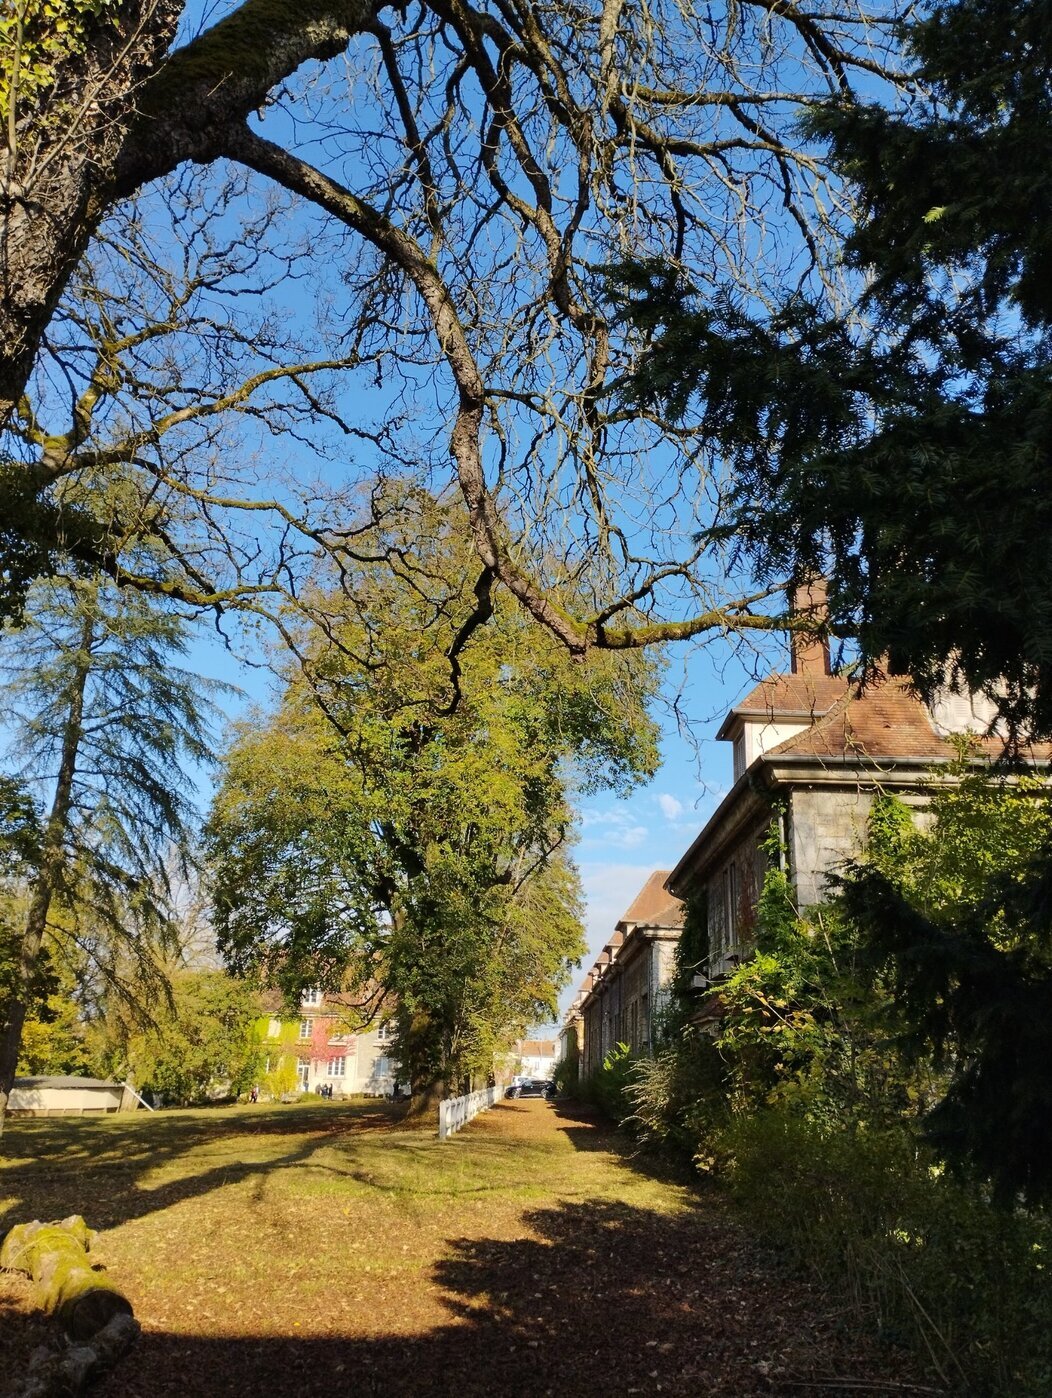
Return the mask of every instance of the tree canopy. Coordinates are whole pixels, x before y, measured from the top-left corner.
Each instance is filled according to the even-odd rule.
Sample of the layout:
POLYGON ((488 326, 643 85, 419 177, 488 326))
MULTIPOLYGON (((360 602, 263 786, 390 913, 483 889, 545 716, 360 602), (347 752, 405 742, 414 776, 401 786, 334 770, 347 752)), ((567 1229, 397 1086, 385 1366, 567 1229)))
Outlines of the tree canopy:
MULTIPOLYGON (((3 474, 5 587, 12 607, 28 578, 70 559, 198 606, 296 592, 298 552, 350 560, 377 469, 415 472, 431 484, 457 483, 481 563, 572 652, 773 625, 766 590, 719 577, 718 561, 692 542, 715 506, 710 465, 693 434, 652 414, 619 411, 607 391, 631 366, 637 343, 630 321, 608 311, 600 268, 634 250, 681 259, 707 282, 766 303, 785 287, 835 284, 842 195, 815 146, 793 128, 800 104, 898 81, 889 5, 840 0, 817 11, 758 0, 722 7, 434 3, 392 8, 353 0, 243 0, 210 27, 175 0, 23 0, 0 30, 6 112, 0 234, 0 403, 9 443, 3 474), (304 358, 264 337, 236 375, 221 353, 192 356, 203 297, 213 312, 209 344, 225 342, 224 307, 246 304, 246 286, 205 278, 181 340, 172 327, 188 307, 164 285, 173 264, 192 280, 205 233, 178 192, 167 217, 160 211, 170 180, 197 201, 233 170, 251 175, 244 196, 258 220, 266 186, 296 197, 302 250, 288 265, 299 307, 310 286, 326 352, 304 358), (281 377, 294 411, 290 468, 276 488, 259 485, 259 458, 235 429, 222 450, 194 455, 178 446, 192 422, 259 422, 274 411, 269 395, 281 377), (162 382, 138 372, 149 346, 165 345, 168 368, 190 354, 194 371, 162 382), (90 487, 117 474, 128 486, 120 509, 97 509, 90 487), (121 297, 123 270, 154 279, 154 298, 121 297), (314 470, 319 434, 303 425, 312 412, 340 469, 314 470), (256 548, 230 549, 239 530, 256 534, 256 548), (101 275, 105 249, 114 249, 116 275, 101 275), (314 380, 332 373, 335 399, 314 380)), ((259 227, 241 240, 267 261, 275 229, 259 227)), ((287 296, 281 319, 294 332, 303 314, 287 296)))
POLYGON ((582 947, 578 879, 568 856, 573 818, 569 794, 606 785, 626 790, 656 766, 655 730, 645 708, 656 681, 655 665, 638 657, 605 656, 581 663, 504 599, 468 586, 475 566, 462 514, 423 499, 411 535, 416 542, 400 577, 381 567, 361 571, 352 590, 318 595, 314 607, 325 614, 329 644, 312 643, 271 719, 245 725, 228 755, 210 826, 214 898, 219 944, 237 970, 259 965, 294 994, 307 985, 379 984, 397 996, 402 1053, 417 1087, 491 1066, 494 1045, 554 1008, 553 996, 582 947))
POLYGON ((43 583, 36 588, 26 626, 14 638, 5 634, 2 661, 4 709, 16 732, 8 756, 25 786, 10 786, 14 834, 6 843, 17 851, 18 863, 6 892, 10 915, 5 918, 11 973, 0 982, 0 1123, 16 1069, 23 1026, 32 1001, 57 987, 41 983, 50 947, 68 943, 120 992, 119 962, 133 966, 155 995, 163 986, 155 954, 176 945, 172 876, 192 863, 192 805, 188 793, 188 763, 207 761, 209 708, 196 679, 174 663, 188 644, 181 621, 138 596, 121 596, 109 585, 81 580, 74 583, 43 583), (31 782, 39 788, 48 813, 38 821, 25 795, 31 782))
POLYGON ((991 1183, 1001 1203, 1044 1203, 1052 1196, 1050 1159, 1052 1100, 1047 1067, 1052 1052, 1052 967, 1048 887, 1052 836, 1052 812, 1044 784, 1034 779, 991 784, 989 771, 965 772, 959 785, 933 794, 931 830, 917 832, 906 812, 889 837, 839 882, 843 913, 860 935, 865 960, 882 974, 895 1008, 898 1047, 912 1063, 929 1061, 942 1076, 942 1085, 924 1117, 925 1135, 951 1165, 991 1183))
POLYGON ((903 33, 915 66, 918 97, 902 112, 878 101, 817 103, 804 118, 857 198, 858 216, 845 241, 847 263, 863 278, 854 305, 838 306, 828 297, 795 292, 771 310, 732 293, 713 300, 705 286, 662 265, 636 264, 621 277, 621 296, 652 342, 637 379, 625 388, 631 402, 668 404, 674 413, 700 425, 728 464, 727 513, 715 534, 763 577, 829 575, 833 629, 858 638, 866 661, 911 675, 925 693, 952 679, 997 700, 1011 738, 1052 733, 1052 613, 1043 580, 1052 528, 1049 476, 1050 345, 1049 246, 1052 49, 1049 6, 992 0, 953 0, 912 16, 903 33))

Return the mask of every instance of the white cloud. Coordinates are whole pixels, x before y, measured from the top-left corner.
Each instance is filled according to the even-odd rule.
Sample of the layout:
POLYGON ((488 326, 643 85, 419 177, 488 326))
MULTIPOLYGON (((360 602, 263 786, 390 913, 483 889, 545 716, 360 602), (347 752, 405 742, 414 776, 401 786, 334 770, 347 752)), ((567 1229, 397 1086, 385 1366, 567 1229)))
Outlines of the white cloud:
POLYGON ((638 825, 624 827, 605 836, 604 843, 609 847, 628 850, 640 846, 648 837, 649 832, 646 827, 638 825))
POLYGON ((622 808, 615 806, 606 809, 586 808, 581 814, 581 823, 584 828, 601 827, 624 827, 632 823, 634 818, 630 812, 622 808))
POLYGON ((683 804, 674 796, 668 793, 660 793, 657 798, 659 806, 666 820, 674 822, 681 816, 684 810, 683 804))
POLYGON ((581 813, 581 826, 586 833, 581 843, 583 847, 630 850, 639 846, 648 838, 650 832, 646 826, 640 823, 639 812, 615 806, 607 809, 587 809, 581 813))

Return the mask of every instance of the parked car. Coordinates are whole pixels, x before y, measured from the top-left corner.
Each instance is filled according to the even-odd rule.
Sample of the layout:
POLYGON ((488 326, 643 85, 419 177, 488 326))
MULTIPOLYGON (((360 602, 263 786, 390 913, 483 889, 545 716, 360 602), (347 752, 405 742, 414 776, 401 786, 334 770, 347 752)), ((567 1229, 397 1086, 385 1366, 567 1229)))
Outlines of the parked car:
POLYGON ((545 1083, 542 1080, 530 1078, 523 1081, 518 1091, 518 1095, 523 1096, 543 1096, 545 1083))

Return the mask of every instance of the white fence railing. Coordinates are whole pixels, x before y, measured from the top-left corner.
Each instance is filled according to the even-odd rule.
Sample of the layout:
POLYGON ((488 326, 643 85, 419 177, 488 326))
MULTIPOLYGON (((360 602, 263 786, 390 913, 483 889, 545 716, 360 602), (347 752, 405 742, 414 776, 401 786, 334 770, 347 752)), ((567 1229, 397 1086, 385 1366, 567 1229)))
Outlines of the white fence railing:
POLYGON ((439 1104, 439 1137, 442 1141, 466 1124, 481 1112, 491 1107, 503 1097, 506 1089, 501 1085, 475 1091, 467 1095, 445 1100, 439 1104))

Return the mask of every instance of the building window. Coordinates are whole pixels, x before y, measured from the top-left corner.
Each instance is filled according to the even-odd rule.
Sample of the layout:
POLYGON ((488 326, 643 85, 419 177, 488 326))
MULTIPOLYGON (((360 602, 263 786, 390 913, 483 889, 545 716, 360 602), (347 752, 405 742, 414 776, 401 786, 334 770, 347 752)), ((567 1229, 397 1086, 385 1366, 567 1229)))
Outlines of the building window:
POLYGON ((344 1055, 328 1059, 327 1072, 327 1076, 332 1077, 343 1077, 345 1073, 346 1059, 344 1055))
POLYGON ((745 739, 744 732, 740 732, 733 741, 733 778, 736 782, 745 772, 745 739))
POLYGON ((300 1020, 299 1035, 300 1040, 310 1040, 312 1033, 312 1026, 310 1018, 304 1018, 300 1020))
POLYGON ((388 1019, 380 1020, 376 1033, 376 1038, 378 1043, 384 1043, 389 1042, 395 1037, 395 1029, 392 1021, 388 1019))
POLYGON ((736 945, 739 919, 739 904, 740 900, 738 868, 736 864, 731 864, 727 871, 727 889, 728 903, 726 924, 728 949, 736 945))
POLYGON ((275 1018, 271 1018, 268 1024, 267 1037, 275 1039, 280 1037, 281 1029, 281 1025, 279 1020, 275 1018))
POLYGON ((322 1006, 323 992, 318 989, 311 989, 303 992, 301 1003, 303 1007, 312 1008, 316 1008, 322 1006))

